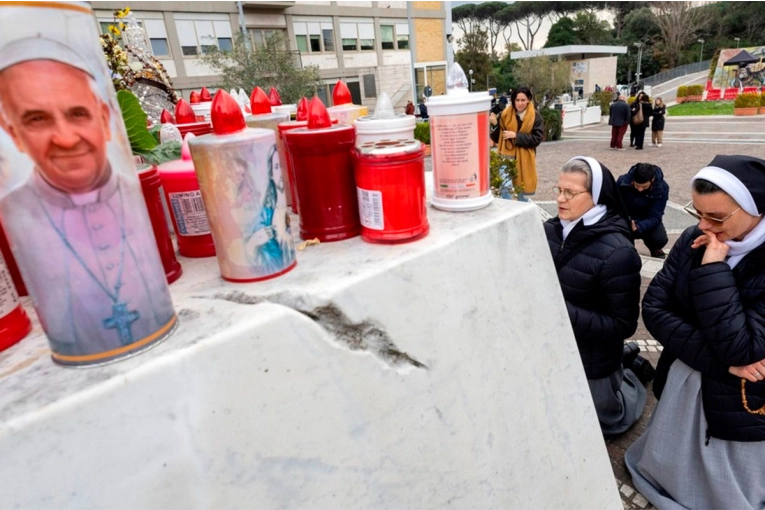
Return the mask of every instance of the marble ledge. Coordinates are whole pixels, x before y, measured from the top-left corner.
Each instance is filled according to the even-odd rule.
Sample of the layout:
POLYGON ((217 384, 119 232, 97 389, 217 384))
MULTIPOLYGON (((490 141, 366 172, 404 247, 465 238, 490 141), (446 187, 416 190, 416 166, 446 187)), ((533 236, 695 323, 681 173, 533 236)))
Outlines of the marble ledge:
MULTIPOLYGON (((184 275, 170 286, 174 304, 179 316, 179 326, 172 336, 151 349, 133 357, 102 366, 78 369, 59 367, 51 361, 47 341, 28 298, 23 300, 34 325, 33 332, 21 342, 0 354, 0 431, 29 412, 43 410, 48 406, 64 405, 62 398, 86 398, 85 393, 99 390, 99 385, 129 378, 132 372, 183 349, 190 348, 213 335, 241 323, 255 304, 267 302, 278 304, 309 314, 318 309, 340 312, 349 323, 358 324, 368 319, 364 304, 345 296, 345 290, 419 257, 437 261, 443 251, 457 240, 481 235, 482 231, 506 223, 522 230, 530 228, 543 235, 536 206, 505 200, 495 200, 487 207, 477 211, 457 213, 443 212, 428 206, 428 215, 431 228, 427 237, 412 243, 388 245, 366 243, 358 237, 346 241, 309 246, 297 254, 298 264, 292 271, 275 279, 247 284, 234 284, 221 279, 216 258, 194 259, 179 257, 184 270, 184 275), (249 307, 242 316, 242 306, 249 307)), ((410 278, 414 275, 400 274, 399 278, 410 278)))

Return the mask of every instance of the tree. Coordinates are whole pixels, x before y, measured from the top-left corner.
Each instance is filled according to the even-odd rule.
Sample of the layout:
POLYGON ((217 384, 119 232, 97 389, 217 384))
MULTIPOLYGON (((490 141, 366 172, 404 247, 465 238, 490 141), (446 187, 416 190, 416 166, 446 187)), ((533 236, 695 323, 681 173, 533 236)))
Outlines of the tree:
POLYGON ((475 30, 481 26, 482 22, 476 15, 475 10, 477 4, 469 3, 452 8, 452 22, 456 24, 461 29, 464 34, 472 34, 475 30))
POLYGON ((614 22, 615 36, 617 39, 621 37, 622 31, 626 23, 626 19, 627 15, 636 10, 646 7, 649 2, 639 1, 616 1, 614 2, 605 2, 604 8, 612 13, 614 17, 614 22))
POLYGON ((493 70, 494 77, 492 83, 496 86, 498 91, 505 92, 517 88, 519 84, 516 79, 515 74, 515 66, 518 61, 511 58, 511 53, 515 51, 520 51, 521 47, 515 42, 506 44, 504 57, 495 63, 493 70))
POLYGON ((551 8, 544 2, 520 1, 509 5, 504 9, 497 13, 497 17, 504 23, 508 24, 512 23, 515 25, 517 33, 525 50, 529 50, 533 48, 535 36, 541 27, 542 23, 551 11, 551 8))
POLYGON ((497 13, 507 6, 506 2, 493 1, 477 4, 474 11, 476 17, 480 20, 488 32, 489 38, 489 48, 492 55, 496 55, 494 49, 500 33, 502 33, 509 26, 497 17, 497 13))
POLYGON ((574 29, 574 21, 568 17, 561 17, 558 21, 553 24, 550 29, 547 40, 544 46, 546 48, 562 46, 579 44, 580 42, 579 38, 574 29))
POLYGON ((469 69, 473 69, 473 78, 477 84, 473 88, 483 89, 486 83, 487 76, 492 73, 492 65, 490 56, 486 50, 488 42, 488 35, 487 31, 480 28, 475 28, 473 32, 465 34, 458 43, 459 50, 455 55, 455 59, 467 74, 469 69))
POLYGON ((597 15, 591 12, 578 12, 573 20, 573 30, 577 37, 579 44, 610 44, 612 40, 610 24, 606 21, 598 19, 597 15))
POLYGON ((711 21, 711 11, 695 6, 689 1, 664 1, 662 2, 653 2, 653 8, 656 18, 665 57, 669 68, 674 68, 678 63, 681 52, 688 44, 694 41, 698 32, 706 27, 711 21))
POLYGON ((569 85, 570 65, 567 61, 552 60, 548 55, 520 60, 515 63, 514 75, 518 83, 529 87, 534 95, 535 101, 540 109, 548 107, 554 100, 566 90, 569 85))
POLYGON ((274 87, 278 90, 284 103, 297 103, 301 97, 313 95, 322 84, 318 66, 299 67, 296 63, 296 53, 286 51, 284 38, 278 32, 267 39, 266 44, 253 50, 247 49, 242 33, 238 33, 235 38, 235 43, 231 51, 221 51, 216 49, 209 53, 202 55, 202 62, 220 74, 222 80, 218 87, 227 90, 234 88, 249 91, 258 86, 265 90, 274 87))

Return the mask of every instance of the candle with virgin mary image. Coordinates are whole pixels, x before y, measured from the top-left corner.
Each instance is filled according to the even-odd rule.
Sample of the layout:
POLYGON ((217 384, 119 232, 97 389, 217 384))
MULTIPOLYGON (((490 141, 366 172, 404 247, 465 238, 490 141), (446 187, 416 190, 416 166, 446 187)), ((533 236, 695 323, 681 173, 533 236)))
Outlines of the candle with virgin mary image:
POLYGON ((42 325, 48 337, 54 362, 75 366, 99 364, 136 354, 170 335, 177 320, 134 165, 131 151, 89 6, 75 3, 47 4, 45 10, 21 3, 0 5, 0 119, 0 153, 4 162, 0 184, 0 211, 2 221, 42 325), (40 26, 62 28, 40 34, 40 26))
POLYGON ((204 205, 207 212, 222 278, 234 282, 252 282, 276 277, 289 271, 297 264, 285 194, 285 184, 274 131, 260 128, 248 128, 238 102, 224 90, 218 90, 213 101, 211 114, 213 135, 189 139, 189 147, 194 164, 204 205))

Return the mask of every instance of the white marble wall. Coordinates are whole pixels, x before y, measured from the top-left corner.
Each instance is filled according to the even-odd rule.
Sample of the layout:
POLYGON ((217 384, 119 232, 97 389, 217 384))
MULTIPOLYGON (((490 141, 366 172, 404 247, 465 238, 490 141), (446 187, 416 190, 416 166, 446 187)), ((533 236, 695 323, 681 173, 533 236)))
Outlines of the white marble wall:
POLYGON ((410 245, 380 246, 353 240, 310 247, 299 253, 297 269, 275 280, 243 285, 226 284, 219 277, 215 259, 182 259, 185 275, 170 288, 182 321, 176 334, 147 353, 109 366, 79 370, 53 366, 38 325, 32 336, 0 356, 0 507, 21 508, 449 508, 622 508, 535 206, 498 200, 484 210, 459 214, 429 210, 431 235, 410 245))

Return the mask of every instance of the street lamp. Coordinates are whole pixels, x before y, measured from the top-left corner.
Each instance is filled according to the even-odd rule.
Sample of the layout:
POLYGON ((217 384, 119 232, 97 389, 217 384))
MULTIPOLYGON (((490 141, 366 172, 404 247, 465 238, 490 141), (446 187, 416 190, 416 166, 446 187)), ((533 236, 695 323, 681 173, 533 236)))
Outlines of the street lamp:
POLYGON ((736 45, 737 50, 739 48, 740 38, 738 37, 734 37, 734 41, 735 39, 737 46, 736 45))
POLYGON ((640 82, 641 69, 642 55, 642 50, 645 44, 641 42, 636 42, 632 44, 638 48, 638 52, 636 72, 636 83, 640 82))
POLYGON ((473 70, 471 69, 469 69, 470 80, 469 85, 469 92, 472 92, 472 86, 473 78, 472 80, 473 70))
POLYGON ((703 48, 705 40, 702 38, 701 38, 697 41, 702 44, 701 45, 699 61, 700 62, 702 61, 703 53, 703 48))

